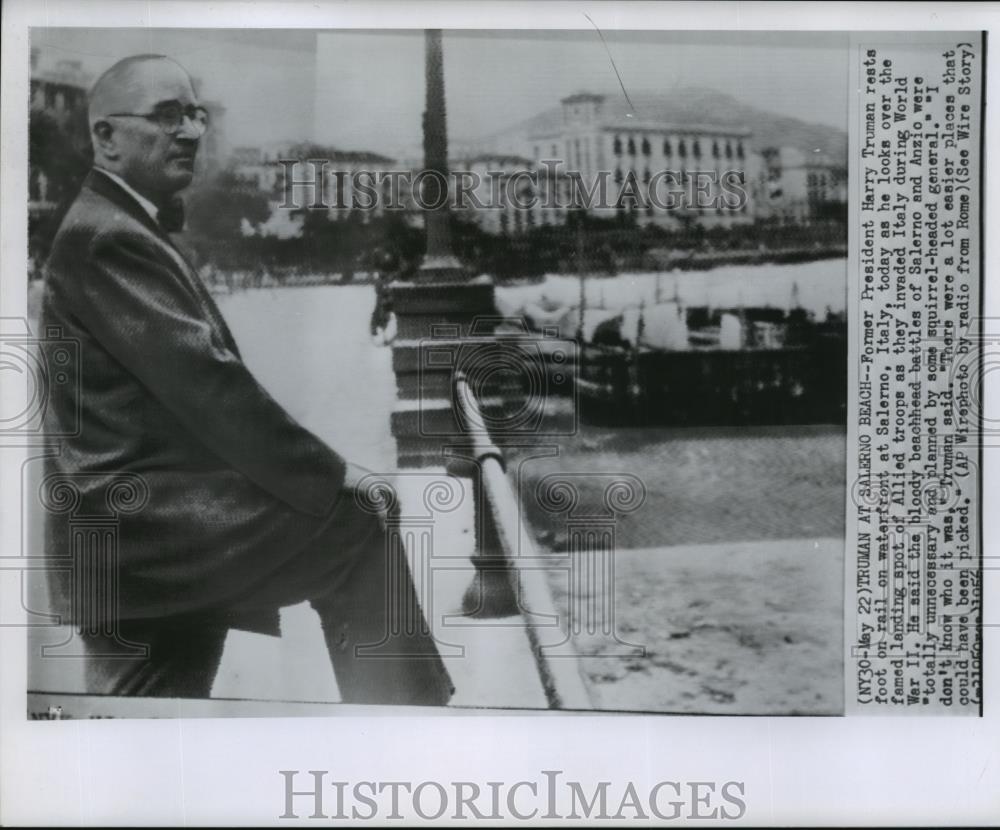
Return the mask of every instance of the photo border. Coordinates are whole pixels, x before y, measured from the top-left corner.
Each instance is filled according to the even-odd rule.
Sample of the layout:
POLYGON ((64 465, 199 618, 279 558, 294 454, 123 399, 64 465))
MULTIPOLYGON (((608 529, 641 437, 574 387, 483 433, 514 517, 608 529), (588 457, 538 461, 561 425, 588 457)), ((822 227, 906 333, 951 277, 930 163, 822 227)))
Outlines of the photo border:
MULTIPOLYGON (((476 781, 538 779, 542 770, 562 769, 566 777, 593 785, 604 780, 649 787, 660 781, 745 781, 748 810, 740 821, 752 824, 991 823, 1000 815, 1000 664, 996 659, 1000 621, 983 620, 983 717, 739 717, 537 713, 434 717, 413 710, 377 711, 370 707, 343 707, 343 715, 330 718, 253 718, 32 722, 24 718, 26 651, 24 628, 0 628, 0 806, 2 823, 165 823, 282 824, 283 784, 278 769, 327 770, 339 780, 476 781)), ((996 5, 956 4, 943 5, 731 3, 444 3, 196 3, 183 0, 31 3, 9 0, 3 6, 2 95, 2 230, 0 234, 0 318, 23 318, 26 301, 28 30, 29 25, 326 28, 590 28, 586 15, 605 28, 916 31, 948 29, 1000 31, 996 5)), ((30 447, 6 443, 0 473, 0 529, 5 557, 19 550, 20 469, 30 447)), ((997 271, 997 241, 982 236, 984 316, 1000 317, 1000 304, 985 275, 997 271)), ((983 166, 983 217, 1000 216, 1000 189, 987 145, 983 166)), ((996 615, 999 571, 982 571, 985 612, 996 615)), ((998 492, 997 466, 984 451, 982 503, 998 492)), ((983 510, 981 532, 985 546, 997 538, 1000 511, 983 510)), ((0 602, 8 612, 21 599, 9 578, 0 578, 0 602)), ((986 108, 985 140, 1000 134, 1000 110, 986 108)), ((998 62, 987 60, 986 97, 999 88, 998 62)), ((998 383, 987 374, 984 400, 996 412, 998 383)), ((3 395, 23 395, 25 390, 5 378, 3 395)))

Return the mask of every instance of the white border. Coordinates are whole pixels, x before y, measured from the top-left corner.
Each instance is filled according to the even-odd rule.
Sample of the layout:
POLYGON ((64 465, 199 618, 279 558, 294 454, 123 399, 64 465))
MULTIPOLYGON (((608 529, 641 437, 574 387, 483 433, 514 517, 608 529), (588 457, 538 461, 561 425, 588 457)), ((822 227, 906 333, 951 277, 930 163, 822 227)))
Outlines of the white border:
MULTIPOLYGON (((564 769, 567 779, 654 782, 661 780, 744 780, 747 788, 747 823, 816 824, 1000 823, 1000 671, 997 628, 984 629, 985 718, 749 718, 636 716, 548 717, 264 719, 32 723, 24 720, 25 645, 22 629, 0 629, 0 824, 277 824, 283 801, 278 769, 329 769, 339 779, 471 781, 538 779, 542 769, 564 769)), ((534 2, 493 3, 227 2, 201 3, 177 0, 32 3, 10 0, 3 4, 2 101, 2 227, 0 231, 0 316, 21 316, 25 300, 28 25, 349 28, 589 28, 587 13, 602 28, 740 29, 993 30, 1000 33, 1000 12, 995 4, 757 3, 694 4, 534 2)), ((18 550, 19 466, 4 449, 0 475, 0 551, 9 556, 18 550)), ((1000 181, 987 164, 984 193, 985 217, 1000 216, 1000 181)), ((1000 625, 999 571, 987 581, 986 622, 1000 625)), ((993 554, 999 511, 984 509, 986 556, 993 554)), ((986 274, 996 272, 997 242, 988 232, 983 241, 986 274)), ((984 462, 984 506, 997 491, 996 465, 984 462)), ((987 95, 998 88, 998 62, 988 53, 987 95)), ((996 293, 985 280, 986 316, 1000 316, 996 293)), ((997 106, 986 109, 987 136, 1000 135, 997 106)), ((3 577, 5 616, 18 600, 3 577)), ((997 401, 998 384, 987 375, 987 405, 997 401)), ((18 394, 5 376, 4 395, 18 394)))

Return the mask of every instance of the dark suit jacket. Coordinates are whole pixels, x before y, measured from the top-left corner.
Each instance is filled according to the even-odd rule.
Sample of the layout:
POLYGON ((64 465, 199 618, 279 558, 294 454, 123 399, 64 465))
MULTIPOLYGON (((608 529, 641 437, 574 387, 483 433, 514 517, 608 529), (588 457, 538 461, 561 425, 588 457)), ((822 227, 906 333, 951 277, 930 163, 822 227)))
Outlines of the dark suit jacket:
MULTIPOLYGON (((102 173, 92 172, 59 229, 48 264, 42 311, 42 328, 57 327, 62 337, 78 340, 81 365, 78 384, 53 385, 46 420, 53 434, 74 433, 72 421, 79 410, 79 430, 64 441, 49 468, 48 489, 69 480, 76 502, 47 512, 47 552, 64 564, 76 557, 76 589, 101 592, 85 580, 100 578, 92 552, 81 550, 82 517, 111 517, 118 523, 105 548, 115 546, 118 615, 125 619, 169 617, 180 614, 220 614, 249 589, 280 578, 282 564, 295 557, 321 530, 344 484, 345 465, 340 456, 292 419, 252 377, 219 310, 197 274, 158 225, 131 196, 102 173)), ((112 615, 110 595, 72 603, 69 573, 53 581, 57 610, 72 617, 102 618, 112 615)), ((228 621, 237 627, 273 631, 277 618, 276 608, 264 619, 228 621)))

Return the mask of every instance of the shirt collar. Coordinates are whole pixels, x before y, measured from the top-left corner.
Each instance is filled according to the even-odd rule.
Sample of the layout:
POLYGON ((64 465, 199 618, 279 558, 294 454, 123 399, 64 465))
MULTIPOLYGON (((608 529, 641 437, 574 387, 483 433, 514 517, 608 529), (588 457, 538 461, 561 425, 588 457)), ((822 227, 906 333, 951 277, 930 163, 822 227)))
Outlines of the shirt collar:
POLYGON ((93 169, 108 177, 138 202, 138 203, 150 216, 154 222, 158 223, 158 214, 159 210, 155 204, 139 193, 117 174, 99 167, 93 169))

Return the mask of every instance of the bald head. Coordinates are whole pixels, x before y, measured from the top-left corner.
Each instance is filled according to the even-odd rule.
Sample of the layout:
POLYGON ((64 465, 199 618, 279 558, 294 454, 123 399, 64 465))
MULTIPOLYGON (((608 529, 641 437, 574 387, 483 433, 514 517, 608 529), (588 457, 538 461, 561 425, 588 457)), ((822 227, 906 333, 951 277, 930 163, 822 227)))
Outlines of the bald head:
POLYGON ((165 106, 178 106, 189 109, 198 103, 189 74, 177 63, 163 55, 137 55, 120 60, 101 75, 90 91, 88 113, 96 164, 120 175, 134 188, 154 202, 190 184, 200 134, 187 121, 175 132, 166 131, 154 115, 165 106))
POLYGON ((193 97, 194 93, 189 76, 181 66, 171 59, 162 55, 147 54, 128 57, 119 61, 103 73, 94 84, 89 95, 88 115, 91 127, 103 117, 118 112, 134 112, 139 113, 152 111, 161 95, 166 95, 169 100, 171 91, 193 97))

